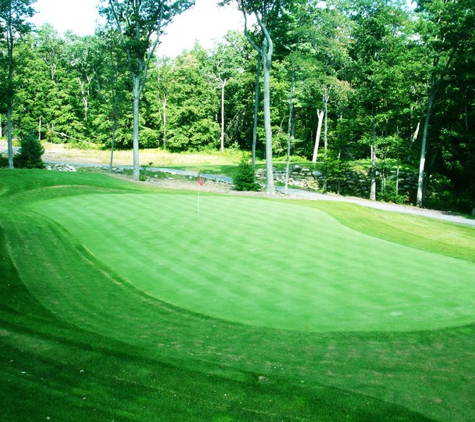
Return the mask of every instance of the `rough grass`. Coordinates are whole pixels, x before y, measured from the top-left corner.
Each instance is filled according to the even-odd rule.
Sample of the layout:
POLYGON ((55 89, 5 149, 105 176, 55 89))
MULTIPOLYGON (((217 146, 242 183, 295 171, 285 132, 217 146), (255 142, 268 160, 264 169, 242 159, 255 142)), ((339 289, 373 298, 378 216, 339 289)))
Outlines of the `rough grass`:
MULTIPOLYGON (((87 250, 84 244, 54 221, 31 210, 33 203, 66 195, 73 200, 79 195, 140 193, 136 186, 98 175, 56 174, 39 171, 0 171, 0 181, 3 187, 0 193, 0 402, 3 420, 116 420, 127 421, 162 420, 213 421, 287 420, 329 421, 336 420, 398 421, 437 420, 465 421, 474 419, 475 328, 472 324, 445 329, 403 332, 398 331, 317 333, 265 328, 226 321, 173 306, 143 293, 87 250)), ((441 232, 452 232, 449 238, 471 236, 472 230, 466 227, 461 235, 457 226, 446 224, 441 232)), ((444 257, 452 257, 454 239, 446 243, 444 257)), ((139 251, 129 248, 128 255, 116 258, 123 260, 139 251)))

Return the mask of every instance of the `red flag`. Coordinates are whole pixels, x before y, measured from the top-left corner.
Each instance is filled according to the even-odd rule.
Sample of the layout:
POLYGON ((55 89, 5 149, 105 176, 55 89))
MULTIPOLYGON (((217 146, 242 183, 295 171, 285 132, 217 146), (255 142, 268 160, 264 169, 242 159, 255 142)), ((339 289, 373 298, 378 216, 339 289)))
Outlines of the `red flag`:
POLYGON ((200 186, 203 186, 204 183, 200 175, 198 175, 198 182, 200 186))

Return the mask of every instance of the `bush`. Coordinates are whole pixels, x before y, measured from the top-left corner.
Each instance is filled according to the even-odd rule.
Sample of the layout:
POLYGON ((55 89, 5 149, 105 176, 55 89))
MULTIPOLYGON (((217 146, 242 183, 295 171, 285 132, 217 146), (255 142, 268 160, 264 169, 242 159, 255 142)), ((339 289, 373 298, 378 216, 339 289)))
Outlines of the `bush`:
POLYGON ((8 167, 8 157, 6 155, 2 154, 0 154, 0 168, 4 167, 8 167))
POLYGON ((247 162, 243 159, 240 163, 235 174, 233 179, 234 185, 235 190, 240 191, 257 191, 261 190, 260 185, 256 182, 254 169, 253 169, 251 164, 247 162))
POLYGON ((25 135, 20 141, 20 153, 14 157, 14 163, 15 167, 22 168, 44 168, 45 166, 43 161, 41 157, 44 152, 44 149, 39 141, 32 135, 25 135))
POLYGON ((379 193, 379 200, 386 202, 390 202, 398 204, 405 204, 409 202, 409 198, 408 195, 400 195, 396 190, 396 185, 394 181, 388 180, 387 179, 385 188, 383 192, 379 193))

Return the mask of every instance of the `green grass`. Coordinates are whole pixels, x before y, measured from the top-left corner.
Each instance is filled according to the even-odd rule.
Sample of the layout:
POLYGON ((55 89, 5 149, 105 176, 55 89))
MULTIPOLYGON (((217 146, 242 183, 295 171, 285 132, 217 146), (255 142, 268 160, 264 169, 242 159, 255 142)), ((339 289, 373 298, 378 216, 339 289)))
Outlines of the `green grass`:
MULTIPOLYGON (((462 270, 473 265, 474 229, 405 216, 367 213, 349 205, 321 205, 202 195, 200 216, 196 216, 196 196, 162 192, 97 174, 64 174, 41 171, 4 171, 0 171, 0 317, 0 402, 3 420, 105 420, 128 421, 161 420, 220 421, 283 420, 331 421, 336 420, 372 421, 475 420, 475 326, 469 321, 471 309, 460 309, 464 325, 453 326, 457 318, 457 300, 469 300, 470 290, 462 270), (332 244, 333 229, 342 237, 385 246, 384 260, 393 249, 403 256, 409 248, 414 257, 449 263, 461 276, 450 274, 451 294, 458 294, 450 304, 449 298, 438 298, 447 313, 447 328, 441 328, 442 319, 429 331, 414 326, 408 331, 389 326, 373 331, 312 330, 302 326, 287 330, 268 327, 269 323, 236 322, 239 311, 222 318, 194 309, 189 302, 170 303, 145 290, 148 277, 130 277, 119 264, 125 261, 167 260, 169 274, 193 296, 204 286, 190 283, 196 275, 189 267, 228 277, 235 262, 253 255, 245 248, 273 244, 269 266, 252 264, 253 278, 233 288, 236 295, 270 271, 276 284, 285 282, 278 272, 293 262, 280 263, 281 257, 272 255, 283 247, 288 253, 299 247, 289 235, 300 227, 300 219, 289 223, 289 210, 310 224, 298 237, 312 246, 303 252, 316 258, 332 244), (206 252, 232 231, 238 238, 235 246, 226 244, 206 252), (332 232, 318 236, 308 231, 315 223, 317 231, 330 227, 332 232), (188 250, 179 238, 202 243, 188 250), (69 218, 58 224, 66 214, 88 227, 71 225, 69 218), (237 223, 256 224, 249 234, 237 223), (110 246, 116 254, 113 260, 106 257, 110 246), (132 230, 146 215, 145 226, 132 230), (257 211, 252 220, 245 217, 250 211, 257 211), (466 299, 456 291, 458 287, 466 292, 466 299), (220 254, 228 256, 227 261, 219 261, 220 254), (401 237, 391 224, 400 226, 401 237), (251 243, 254 236, 264 243, 251 243), (271 227, 271 236, 261 226, 271 227), (95 234, 100 243, 88 238, 95 234), (321 228, 316 220, 327 222, 321 228)), ((436 294, 448 296, 440 279, 436 294)), ((403 292, 409 298, 420 304, 422 297, 403 292)), ((350 301, 346 285, 341 285, 341 295, 350 301)), ((261 316, 272 318, 276 311, 268 308, 261 316)), ((373 290, 376 300, 389 300, 378 296, 379 284, 373 290)), ((334 327, 345 319, 335 313, 334 327)), ((254 290, 254 295, 265 299, 265 293, 254 290)), ((362 302, 369 305, 375 301, 369 296, 362 302)), ((289 299, 282 306, 298 306, 289 299)), ((345 252, 340 263, 346 267, 345 252)), ((398 271, 388 267, 387 273, 398 271)))
POLYGON ((58 222, 84 245, 97 259, 140 290, 166 302, 193 312, 230 321, 279 329, 314 331, 371 331, 392 330, 407 331, 440 328, 469 323, 475 320, 475 307, 471 306, 475 299, 475 263, 414 249, 348 229, 329 215, 315 209, 282 202, 271 202, 246 198, 210 197, 201 198, 200 215, 197 215, 197 197, 188 195, 166 195, 109 194, 74 197, 42 203, 33 207, 58 222))

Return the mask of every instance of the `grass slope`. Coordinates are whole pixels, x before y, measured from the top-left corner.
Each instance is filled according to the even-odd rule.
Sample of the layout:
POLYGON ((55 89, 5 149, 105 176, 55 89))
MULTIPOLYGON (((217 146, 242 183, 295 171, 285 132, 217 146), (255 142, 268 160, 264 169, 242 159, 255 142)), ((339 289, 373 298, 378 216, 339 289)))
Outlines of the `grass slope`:
MULTIPOLYGON (((226 321, 176 307, 145 294, 91 254, 78 239, 52 220, 32 211, 30 206, 39 201, 85 194, 129 194, 138 187, 98 175, 71 175, 41 172, 0 171, 0 222, 0 402, 3 420, 100 420, 141 421, 145 420, 234 421, 265 420, 411 420, 470 420, 475 418, 474 403, 475 330, 473 325, 427 331, 397 332, 393 331, 318 333, 272 329, 226 321)), ((443 241, 446 257, 456 253, 450 242, 443 241)), ((456 238, 459 227, 449 225, 443 230, 456 238)), ((472 232, 467 228, 463 231, 469 240, 472 232)))

